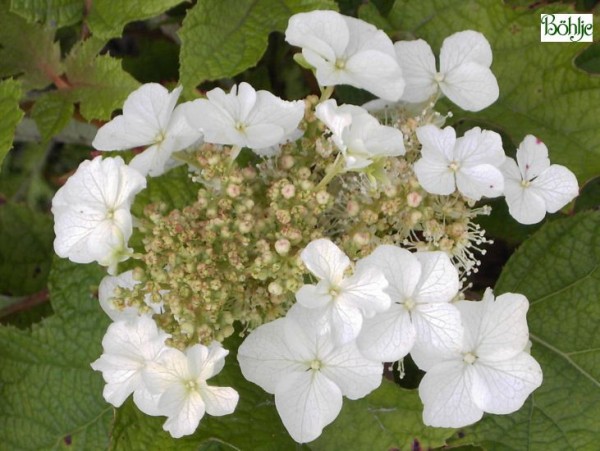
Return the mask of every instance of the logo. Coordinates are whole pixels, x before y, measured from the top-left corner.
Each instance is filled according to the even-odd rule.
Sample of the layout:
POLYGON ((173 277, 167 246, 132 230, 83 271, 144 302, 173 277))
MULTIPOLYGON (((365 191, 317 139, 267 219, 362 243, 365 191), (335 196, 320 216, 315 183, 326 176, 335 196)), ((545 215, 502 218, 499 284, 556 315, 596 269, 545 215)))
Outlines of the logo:
POLYGON ((541 42, 593 42, 593 14, 541 14, 541 42))

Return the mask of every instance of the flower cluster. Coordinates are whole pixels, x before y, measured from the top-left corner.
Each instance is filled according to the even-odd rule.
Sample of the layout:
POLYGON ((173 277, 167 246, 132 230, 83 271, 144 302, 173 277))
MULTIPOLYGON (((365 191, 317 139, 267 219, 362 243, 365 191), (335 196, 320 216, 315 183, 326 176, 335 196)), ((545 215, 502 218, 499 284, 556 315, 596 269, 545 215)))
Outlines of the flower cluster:
POLYGON ((510 292, 495 298, 489 289, 480 302, 463 300, 470 273, 475 272, 488 239, 475 218, 491 211, 484 198, 505 197, 512 217, 529 225, 562 208, 578 194, 577 180, 566 167, 550 164, 545 144, 528 134, 517 150, 516 161, 506 157, 499 134, 476 127, 459 136, 434 106, 442 95, 467 111, 479 111, 498 99, 498 85, 491 70, 492 50, 484 35, 468 30, 449 36, 441 46, 439 72, 430 46, 422 40, 393 43, 383 32, 362 21, 327 10, 293 15, 286 31, 286 41, 302 49, 295 59, 315 73, 322 95, 289 102, 242 82, 226 92, 216 87, 202 98, 177 105, 181 88, 169 92, 158 84, 145 84, 129 96, 121 114, 100 128, 92 145, 105 152, 147 147, 125 163, 122 157, 100 157, 84 162, 53 199, 57 254, 79 263, 97 262, 110 272, 99 286, 100 305, 112 320, 103 341, 104 354, 91 365, 106 379, 104 398, 118 408, 130 394, 143 413, 168 417, 163 426, 174 438, 193 433, 204 414, 223 415, 234 412, 239 396, 233 388, 208 386, 206 381, 223 369, 227 352, 221 344, 238 329, 246 336, 237 353, 243 376, 274 395, 276 407, 289 434, 299 443, 314 440, 340 413, 343 396, 357 400, 379 387, 384 362, 399 361, 409 354, 425 373, 419 388, 426 425, 457 428, 478 421, 485 412, 503 414, 517 410, 542 381, 541 368, 528 352, 527 298, 510 292), (181 164, 187 167, 188 184, 196 188, 196 199, 179 209, 160 202, 143 205, 143 215, 134 219, 130 211, 135 195, 145 188, 147 176, 156 177, 181 164), (341 104, 331 97, 337 84, 348 84, 382 98, 364 106, 341 104))

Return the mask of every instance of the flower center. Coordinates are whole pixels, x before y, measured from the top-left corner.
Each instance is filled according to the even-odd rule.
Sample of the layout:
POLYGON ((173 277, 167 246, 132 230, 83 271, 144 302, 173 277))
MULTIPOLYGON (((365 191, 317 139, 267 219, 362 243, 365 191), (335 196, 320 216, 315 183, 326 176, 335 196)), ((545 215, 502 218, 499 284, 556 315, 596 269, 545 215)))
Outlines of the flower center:
POLYGON ((531 182, 527 180, 523 180, 521 181, 521 185, 524 189, 525 188, 529 187, 531 182))
POLYGON ((411 311, 415 308, 416 304, 416 302, 411 298, 407 298, 409 299, 404 300, 403 306, 407 311, 411 311))
POLYGON ((452 161, 448 166, 449 169, 454 172, 458 171, 458 170, 460 167, 459 163, 456 161, 452 161))
POLYGON ((329 289, 328 293, 335 299, 339 295, 341 291, 339 287, 335 286, 331 286, 329 289))
POLYGON ((162 143, 165 139, 165 134, 162 130, 155 138, 155 143, 158 144, 162 143))
POLYGON ((111 220, 114 219, 115 215, 115 210, 112 208, 108 208, 106 212, 106 218, 111 220))
POLYGON ((439 72, 437 72, 434 76, 434 80, 438 83, 443 82, 445 77, 443 73, 439 72))
POLYGON ((236 130, 243 133, 244 132, 245 132, 246 125, 244 123, 240 122, 236 122, 235 127, 236 130))
POLYGON ((463 361, 468 364, 472 364, 479 358, 472 352, 468 352, 464 354, 463 355, 463 361))
POLYGON ((345 69, 346 63, 346 61, 342 59, 337 59, 334 65, 337 70, 341 70, 345 69))
POLYGON ((188 392, 193 392, 198 391, 198 383, 194 380, 193 379, 185 381, 184 386, 188 392))
POLYGON ((319 371, 322 367, 322 363, 320 360, 316 359, 315 359, 310 362, 310 369, 314 371, 319 371))

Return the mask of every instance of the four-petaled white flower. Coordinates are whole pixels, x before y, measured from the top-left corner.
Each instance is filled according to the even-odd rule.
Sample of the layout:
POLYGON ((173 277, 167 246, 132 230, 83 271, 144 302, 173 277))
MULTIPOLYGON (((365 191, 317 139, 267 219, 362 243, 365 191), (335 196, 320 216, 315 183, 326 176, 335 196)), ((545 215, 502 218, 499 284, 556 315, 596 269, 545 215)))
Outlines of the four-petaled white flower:
POLYGON ((496 414, 507 414, 519 410, 531 392, 542 384, 542 371, 536 360, 526 351, 529 341, 526 313, 528 309, 528 300, 521 294, 506 293, 495 299, 489 288, 481 302, 461 301, 455 304, 461 313, 465 331, 464 338, 443 349, 429 348, 414 348, 411 354, 418 366, 427 372, 419 385, 419 393, 424 405, 423 419, 425 424, 438 427, 462 427, 478 421, 485 412, 496 414))
POLYGON ((95 261, 109 268, 109 273, 114 273, 117 263, 128 258, 131 250, 126 246, 133 229, 130 208, 136 194, 146 187, 146 180, 139 172, 126 165, 121 158, 106 158, 97 157, 93 160, 83 161, 77 170, 57 192, 52 201, 52 211, 55 223, 54 228, 55 234, 54 249, 59 256, 77 263, 89 263, 95 261))
POLYGON ((332 86, 340 84, 347 84, 370 92, 386 100, 396 101, 400 99, 405 85, 400 66, 397 60, 392 42, 386 34, 372 25, 358 19, 345 16, 333 11, 312 11, 312 12, 296 14, 290 18, 286 33, 286 41, 292 45, 301 47, 304 59, 316 69, 316 78, 321 86, 332 86))
POLYGON ((492 61, 492 53, 489 43, 482 34, 471 30, 467 30, 453 34, 444 40, 440 53, 440 71, 436 72, 436 61, 430 46, 422 40, 395 42, 395 48, 406 82, 406 87, 401 100, 415 103, 425 101, 433 96, 439 89, 454 103, 465 110, 472 111, 479 111, 496 101, 499 95, 499 88, 495 77, 490 69, 492 61))
MULTIPOLYGON (((127 290, 132 290, 139 282, 133 278, 133 270, 129 270, 116 276, 109 275, 104 277, 100 283, 98 289, 98 298, 101 307, 104 311, 113 321, 128 320, 140 316, 140 311, 138 308, 129 306, 121 308, 114 305, 113 300, 115 294, 115 290, 119 288, 123 288, 127 290)), ((162 313, 163 302, 153 302, 150 294, 147 294, 144 299, 146 305, 150 308, 152 312, 157 314, 162 313)))
POLYGON ((390 284, 385 290, 392 300, 391 308, 366 320, 357 341, 359 348, 365 355, 386 362, 394 362, 408 354, 414 345, 442 347, 461 339, 463 332, 459 311, 450 303, 459 291, 459 277, 457 271, 446 254, 442 252, 422 252, 412 253, 396 246, 381 245, 371 254, 363 260, 380 269, 390 284))
POLYGON ((123 114, 116 117, 99 129, 92 144, 96 149, 105 151, 130 149, 145 146, 151 146, 133 158, 129 165, 144 175, 158 176, 176 164, 168 162, 173 152, 185 149, 201 139, 202 135, 189 126, 184 114, 186 103, 175 107, 183 87, 179 87, 169 93, 167 89, 157 83, 149 83, 143 85, 128 96, 123 107, 123 114))
POLYGON ((422 146, 421 157, 414 165, 414 170, 419 182, 426 191, 433 194, 448 195, 454 192, 457 188, 464 196, 474 200, 479 200, 482 196, 491 197, 496 197, 502 194, 504 186, 504 179, 499 167, 504 162, 505 156, 500 135, 492 131, 482 130, 476 127, 466 132, 464 136, 457 139, 455 130, 451 127, 440 129, 432 124, 417 128, 416 133, 422 146))
POLYGON ((295 315, 279 319, 256 328, 242 343, 238 352, 238 359, 243 374, 246 379, 259 385, 266 391, 275 395, 275 405, 284 425, 293 439, 300 443, 309 442, 317 438, 324 427, 334 421, 342 408, 342 396, 352 399, 362 398, 379 386, 382 379, 383 365, 379 362, 365 358, 358 350, 354 341, 341 345, 336 343, 329 331, 325 331, 313 322, 311 315, 295 315))
POLYGON ((168 349, 164 341, 170 336, 159 329, 149 316, 145 315, 115 322, 110 325, 102 341, 103 353, 100 358, 91 364, 93 369, 101 372, 106 383, 103 393, 105 400, 116 407, 120 406, 130 394, 134 393, 134 402, 142 411, 150 415, 158 415, 157 404, 158 399, 147 390, 142 375, 148 364, 156 361, 162 353, 168 349))
POLYGON ((264 149, 284 143, 289 137, 297 133, 297 128, 304 115, 304 101, 285 101, 264 90, 257 91, 245 81, 238 86, 233 86, 230 93, 225 93, 221 88, 216 88, 206 93, 207 99, 199 99, 192 102, 186 109, 186 116, 191 126, 203 133, 205 142, 225 145, 229 145, 254 149, 264 149))
POLYGON ((511 158, 507 158, 501 168, 505 178, 504 194, 512 217, 522 224, 533 224, 541 221, 547 212, 554 213, 563 207, 578 195, 578 183, 576 177, 570 170, 563 166, 555 164, 550 165, 547 146, 533 135, 527 135, 517 150, 517 163, 511 158))
POLYGON ((224 365, 224 360, 229 351, 225 350, 218 342, 214 342, 208 347, 198 344, 190 347, 183 352, 173 348, 166 349, 161 355, 159 360, 149 364, 143 375, 147 388, 154 396, 158 396, 157 409, 160 415, 168 416, 162 428, 176 438, 191 434, 195 431, 205 413, 214 416, 221 416, 230 414, 234 411, 239 399, 239 395, 233 388, 208 386, 206 381, 221 371, 224 365))
POLYGON ((316 116, 332 131, 332 139, 345 158, 345 170, 350 171, 357 171, 368 167, 379 158, 404 155, 405 151, 402 132, 395 128, 381 125, 378 120, 361 107, 350 105, 337 106, 336 100, 331 99, 318 105, 316 109, 316 116))
POLYGON ((290 312, 293 316, 297 311, 308 309, 316 322, 326 328, 331 329, 333 338, 339 343, 345 343, 354 339, 358 336, 363 323, 363 317, 372 317, 378 312, 386 310, 390 305, 390 298, 384 291, 388 284, 381 270, 364 261, 359 261, 352 276, 347 277, 345 273, 350 265, 350 260, 334 243, 327 239, 318 239, 311 242, 301 253, 301 258, 308 270, 319 279, 317 285, 303 285, 296 294, 297 303, 290 312))

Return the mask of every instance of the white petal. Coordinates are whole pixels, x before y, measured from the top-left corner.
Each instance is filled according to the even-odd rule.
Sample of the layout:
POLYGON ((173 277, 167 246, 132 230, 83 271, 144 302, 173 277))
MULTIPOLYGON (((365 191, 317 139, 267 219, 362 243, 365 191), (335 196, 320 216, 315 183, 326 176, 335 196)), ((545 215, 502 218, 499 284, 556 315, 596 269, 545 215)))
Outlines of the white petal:
POLYGON ((423 40, 420 39, 412 41, 399 41, 394 44, 395 49, 402 71, 406 84, 402 98, 406 102, 416 103, 424 101, 432 97, 437 92, 437 85, 434 79, 436 72, 436 61, 430 46, 423 40))
POLYGON ((323 356, 322 361, 323 366, 320 371, 339 387, 343 395, 353 400, 362 398, 380 386, 382 379, 383 367, 382 362, 366 358, 358 349, 354 341, 336 348, 327 355, 323 356))
POLYGON ((442 362, 430 369, 423 378, 419 386, 419 394, 424 405, 423 418, 424 423, 429 426, 458 428, 477 422, 483 415, 483 411, 471 400, 470 389, 473 380, 472 369, 468 367, 460 360, 442 362))
POLYGON ((463 137, 457 139, 454 151, 455 159, 459 162, 461 166, 474 166, 482 164, 489 164, 495 167, 500 167, 503 163, 505 159, 501 136, 495 132, 487 130, 482 130, 478 127, 474 127, 466 132, 463 137))
POLYGON ((410 352, 412 358, 416 365, 422 370, 428 372, 435 366, 446 361, 462 361, 463 357, 462 351, 463 349, 463 341, 462 340, 455 342, 449 342, 443 347, 434 347, 429 345, 425 345, 415 342, 415 344, 410 352))
POLYGON ((534 224, 540 222, 544 217, 546 213, 546 205, 544 199, 535 192, 531 187, 523 187, 520 181, 515 181, 511 179, 506 179, 504 189, 505 198, 509 208, 510 215, 521 224, 534 224))
POLYGON ((92 143, 93 147, 98 150, 108 151, 115 150, 124 150, 152 144, 160 132, 151 126, 143 123, 134 128, 130 127, 130 124, 124 116, 119 115, 101 127, 98 131, 92 143))
POLYGON ((225 357, 228 355, 229 351, 223 348, 219 342, 214 342, 208 347, 198 344, 187 348, 185 352, 187 360, 190 375, 201 380, 206 380, 212 377, 219 372, 223 368, 225 361, 225 357))
POLYGON ((372 316, 377 312, 385 311, 390 305, 390 297, 384 292, 388 285, 387 280, 382 270, 376 267, 363 264, 357 267, 353 276, 343 280, 340 286, 340 293, 336 300, 340 304, 344 304, 359 309, 366 316, 372 316))
POLYGON ((463 324, 465 328, 465 344, 471 349, 464 349, 474 353, 487 361, 499 361, 511 358, 520 353, 526 346, 529 338, 526 317, 528 302, 524 295, 512 293, 506 293, 497 297, 495 301, 492 295, 488 293, 481 302, 467 301, 460 301, 455 304, 460 311, 463 318, 463 324))
POLYGON ((103 278, 98 287, 98 298, 101 307, 104 311, 113 321, 126 320, 138 316, 139 313, 136 307, 128 307, 122 310, 115 308, 111 301, 114 296, 115 289, 119 287, 130 290, 134 288, 139 282, 133 279, 133 271, 131 270, 116 276, 107 276, 103 278))
POLYGON ((418 304, 412 313, 412 322, 416 331, 416 341, 421 347, 429 346, 439 348, 455 349, 462 344, 464 330, 462 326, 460 313, 454 305, 442 303, 436 303, 434 304, 418 304))
POLYGON ((285 101, 265 90, 261 90, 257 92, 257 100, 256 105, 249 117, 250 123, 261 124, 272 124, 281 127, 284 131, 285 136, 296 130, 300 122, 304 116, 305 106, 304 101, 285 101))
POLYGON ((187 390, 183 383, 179 383, 170 387, 161 397, 159 403, 159 409, 167 414, 168 418, 164 424, 163 429, 171 434, 172 437, 177 438, 194 433, 198 426, 205 412, 205 405, 200 393, 193 391, 191 392, 187 390))
POLYGON ((449 169, 449 163, 438 158, 434 159, 423 157, 416 162, 413 167, 416 176, 420 184, 424 190, 432 194, 448 195, 454 192, 456 188, 454 172, 449 169))
POLYGON ((394 55, 375 50, 363 50, 353 55, 347 60, 345 69, 347 73, 345 82, 351 85, 368 91, 380 98, 391 101, 398 101, 404 92, 405 84, 400 67, 394 55))
POLYGON ((221 416, 233 413, 237 405, 239 398, 237 391, 229 387, 214 387, 206 386, 201 391, 202 398, 205 404, 207 414, 214 416, 221 416))
POLYGON ((496 167, 489 164, 481 164, 476 166, 466 167, 459 169, 456 174, 456 184, 459 191, 465 196, 474 200, 478 200, 483 196, 491 198, 501 196, 504 190, 504 179, 500 170, 496 167))
POLYGON ((527 135, 518 147, 516 157, 523 180, 529 181, 541 174, 545 170, 550 167, 550 161, 548 157, 548 150, 545 144, 533 135, 527 135))
POLYGON ((464 62, 472 62, 477 63, 485 67, 490 67, 492 60, 492 52, 489 43, 483 34, 470 30, 458 32, 446 38, 443 43, 440 52, 440 72, 446 73, 464 62))
POLYGON ((408 354, 414 345, 416 337, 416 332, 409 315, 408 311, 401 305, 397 304, 393 304, 388 311, 379 314, 365 320, 360 334, 357 339, 357 343, 362 353, 369 358, 376 359, 383 362, 394 362, 402 358, 408 354))
POLYGON ((315 116, 325 124, 338 139, 337 144, 341 149, 342 145, 340 141, 343 130, 352 123, 353 116, 351 112, 338 107, 335 99, 330 99, 317 105, 316 109, 315 116))
POLYGON ((297 371, 304 371, 305 367, 299 362, 300 358, 294 350, 290 348, 285 338, 286 319, 282 318, 263 325, 252 331, 240 346, 237 357, 242 373, 246 379, 257 384, 270 393, 274 393, 279 381, 285 379, 290 372, 297 371))
POLYGON ((418 252, 413 255, 421 265, 421 275, 419 279, 419 283, 414 292, 414 299, 419 303, 433 303, 448 302, 452 300, 457 293, 459 288, 459 279, 458 272, 448 256, 443 252, 418 252))
POLYGON ((447 97, 458 106, 467 111, 479 111, 487 107, 496 101, 499 96, 499 87, 496 79, 490 69, 474 62, 466 62, 456 67, 449 72, 445 73, 443 81, 440 84, 440 88, 447 97))
POLYGON ((161 394, 153 394, 144 387, 140 389, 136 389, 133 394, 134 403, 138 408, 140 410, 146 414, 152 416, 160 416, 163 414, 158 404, 160 399, 161 394))
POLYGON ((334 301, 333 305, 328 309, 331 325, 332 335, 335 343, 341 345, 349 342, 355 339, 358 335, 362 327, 363 321, 363 315, 359 309, 353 306, 334 301))
POLYGON ((314 440, 322 433, 322 429, 336 418, 342 408, 342 394, 338 386, 317 370, 290 373, 277 387, 275 393, 275 405, 284 425, 294 440, 300 443, 305 443, 314 440))
POLYGON ((281 142, 285 135, 285 130, 280 126, 276 124, 254 124, 246 126, 246 127, 243 133, 243 143, 239 145, 253 149, 257 148, 259 149, 275 145, 281 142))
POLYGON ((291 17, 285 34, 286 40, 289 44, 311 50, 330 62, 335 63, 336 57, 342 55, 348 43, 350 37, 347 23, 341 15, 333 11, 312 11, 314 12, 296 14, 291 17))
POLYGON ((421 155, 431 160, 438 160, 447 164, 454 160, 454 149, 457 140, 455 130, 451 127, 439 128, 434 125, 426 125, 417 128, 416 133, 418 140, 422 144, 421 155))
POLYGON ((577 180, 575 176, 570 170, 563 166, 554 164, 540 174, 531 184, 530 188, 539 196, 543 198, 548 212, 553 213, 559 210, 566 205, 578 195, 579 191, 577 180))
POLYGON ((404 139, 401 131, 392 127, 384 126, 378 124, 375 126, 365 130, 364 139, 364 144, 369 154, 375 158, 380 157, 399 156, 405 154, 404 139))
POLYGON ((542 382, 542 371, 537 361, 527 353, 523 352, 508 360, 487 363, 482 359, 478 360, 473 366, 479 377, 474 379, 474 384, 472 388, 472 396, 475 403, 484 411, 495 414, 510 414, 521 408, 527 398, 542 382))
POLYGON ((170 159, 172 152, 163 151, 159 146, 153 145, 142 152, 134 156, 130 163, 130 166, 144 176, 148 175, 155 177, 162 175, 166 172, 167 161, 170 159))
POLYGON ((332 242, 328 239, 317 239, 308 244, 305 249, 301 252, 301 256, 302 260, 310 272, 320 279, 325 279, 336 285, 341 282, 345 270, 350 264, 349 258, 332 242))
POLYGON ((396 246, 388 245, 380 245, 368 256, 360 260, 357 264, 357 271, 362 268, 372 266, 380 270, 389 284, 384 291, 390 296, 392 302, 399 302, 412 297, 416 287, 421 277, 421 265, 416 257, 407 250, 396 246))
POLYGON ((303 285, 298 291, 295 296, 298 303, 307 308, 322 308, 327 306, 332 300, 332 296, 329 292, 330 285, 325 281, 321 281, 316 285, 303 285))

